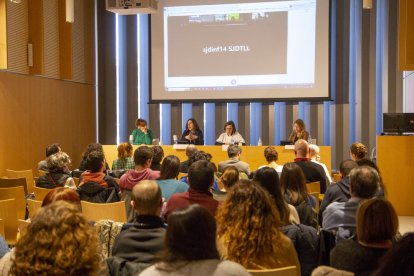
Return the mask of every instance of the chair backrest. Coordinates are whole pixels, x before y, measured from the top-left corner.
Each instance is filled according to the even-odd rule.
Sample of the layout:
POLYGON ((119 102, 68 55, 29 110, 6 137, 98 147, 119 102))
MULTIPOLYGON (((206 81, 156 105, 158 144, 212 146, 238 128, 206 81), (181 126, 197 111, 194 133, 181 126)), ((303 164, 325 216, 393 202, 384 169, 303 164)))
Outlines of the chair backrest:
POLYGON ((254 270, 248 270, 249 273, 254 276, 297 276, 298 274, 296 266, 287 266, 289 267, 285 267, 274 269, 254 270))
POLYGON ((40 209, 42 205, 42 201, 33 200, 31 199, 27 199, 27 202, 29 214, 29 218, 32 219, 36 211, 40 209))
POLYGON ((24 188, 25 195, 27 195, 28 191, 27 188, 27 183, 26 178, 10 178, 4 177, 6 178, 0 178, 0 188, 5 188, 21 186, 24 188))
POLYGON ((19 235, 19 239, 25 232, 27 227, 30 223, 30 221, 18 219, 18 225, 19 235))
POLYGON ((127 223, 127 217, 125 205, 125 202, 123 201, 111 203, 93 203, 85 201, 81 201, 82 212, 89 220, 94 221, 102 220, 106 219, 111 220, 118 222, 122 222, 127 223))
POLYGON ((32 169, 28 170, 21 170, 21 171, 6 169, 6 176, 10 178, 19 178, 23 177, 26 178, 28 194, 33 192, 33 187, 35 186, 33 173, 32 169))
POLYGON ((3 238, 5 236, 4 221, 4 220, 0 218, 0 234, 3 238))
POLYGON ((318 192, 319 193, 321 192, 320 187, 320 182, 318 181, 316 182, 314 182, 306 183, 306 186, 308 190, 308 193, 318 192))
POLYGON ((73 179, 75 183, 76 187, 80 186, 79 185, 80 179, 77 177, 73 177, 73 179))
POLYGON ((25 219, 26 209, 26 203, 24 191, 23 187, 19 186, 18 187, 2 188, 0 188, 0 200, 12 199, 16 199, 15 206, 16 204, 17 218, 20 219, 25 219))
POLYGON ((7 243, 11 245, 13 245, 16 243, 18 226, 17 219, 17 215, 16 200, 14 199, 8 199, 6 200, 0 200, 0 218, 3 220, 4 224, 4 233, 5 233, 4 237, 7 243))
POLYGON ((43 201, 43 200, 47 194, 51 191, 53 190, 51 189, 49 189, 38 187, 35 186, 34 189, 35 200, 39 201, 43 201))
POLYGON ((334 173, 333 176, 333 182, 337 182, 341 180, 341 174, 339 173, 334 173))

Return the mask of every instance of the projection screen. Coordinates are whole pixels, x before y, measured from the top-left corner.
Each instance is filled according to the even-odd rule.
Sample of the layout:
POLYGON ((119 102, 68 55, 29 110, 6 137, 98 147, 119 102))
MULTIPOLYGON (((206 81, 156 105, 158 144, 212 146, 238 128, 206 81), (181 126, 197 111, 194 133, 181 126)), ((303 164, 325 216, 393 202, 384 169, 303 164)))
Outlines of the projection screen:
POLYGON ((151 85, 150 102, 188 102, 201 101, 206 102, 257 101, 300 101, 330 100, 329 82, 329 0, 262 1, 258 2, 251 1, 217 0, 200 1, 182 0, 159 0, 159 13, 151 15, 151 85))

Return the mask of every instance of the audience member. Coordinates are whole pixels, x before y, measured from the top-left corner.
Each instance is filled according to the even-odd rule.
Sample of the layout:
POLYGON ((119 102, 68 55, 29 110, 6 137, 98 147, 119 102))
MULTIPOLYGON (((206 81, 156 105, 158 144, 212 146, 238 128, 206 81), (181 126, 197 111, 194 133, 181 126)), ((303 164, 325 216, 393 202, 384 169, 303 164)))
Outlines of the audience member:
POLYGON ((188 176, 189 188, 187 192, 173 194, 168 201, 166 207, 165 218, 167 218, 172 212, 178 208, 187 206, 192 204, 197 203, 204 207, 213 215, 215 215, 218 205, 218 201, 214 199, 210 189, 214 182, 214 169, 210 162, 204 160, 200 160, 191 164, 189 169, 188 176))
POLYGON ((224 132, 220 134, 220 135, 217 139, 215 144, 218 145, 228 144, 227 145, 233 144, 237 144, 241 145, 241 144, 245 145, 245 141, 241 134, 237 132, 236 127, 233 121, 229 121, 225 123, 224 128, 224 132))
POLYGON ((331 266, 340 269, 353 272, 357 275, 370 275, 379 265, 379 259, 392 247, 392 243, 398 231, 398 217, 391 203, 382 199, 374 199, 365 200, 360 206, 357 213, 357 241, 351 240, 344 240, 339 242, 331 252, 331 266))
POLYGON ((165 242, 165 249, 159 262, 143 271, 140 275, 145 276, 171 275, 182 276, 212 276, 237 275, 244 276, 250 275, 242 266, 230 261, 220 261, 216 245, 216 223, 212 215, 204 208, 196 204, 178 209, 171 214, 168 219, 168 225, 165 242))
POLYGON ((108 267, 110 268, 110 274, 113 275, 122 271, 121 275, 135 275, 147 267, 154 262, 156 254, 163 248, 166 226, 161 219, 160 216, 163 201, 160 188, 154 181, 148 180, 143 180, 139 185, 135 185, 132 191, 132 201, 130 202, 136 213, 135 219, 133 223, 124 224, 122 231, 116 238, 112 250, 112 257, 107 260, 108 267), (125 265, 124 261, 130 264, 125 265))
POLYGON ((65 201, 71 203, 75 206, 79 208, 80 211, 81 209, 81 201, 79 196, 77 192, 72 189, 61 187, 57 187, 59 188, 52 189, 45 197, 42 202, 42 207, 44 207, 49 205, 54 202, 59 201, 65 201))
POLYGON ((155 180, 160 176, 160 172, 151 170, 150 167, 152 161, 153 155, 153 151, 147 146, 141 146, 134 151, 134 157, 135 169, 127 171, 120 179, 120 185, 121 191, 131 191, 136 184, 142 180, 155 180))
POLYGON ((279 176, 280 176, 283 166, 284 165, 279 165, 275 162, 278 160, 278 153, 275 147, 271 146, 269 146, 265 148, 264 152, 264 156, 268 164, 260 167, 258 168, 260 169, 264 167, 269 167, 275 169, 279 176))
POLYGON ((287 204, 283 197, 278 175, 276 171, 272 168, 268 167, 264 167, 256 171, 255 175, 253 180, 260 184, 270 195, 280 216, 280 219, 283 225, 296 224, 300 224, 300 219, 296 209, 291 204, 287 204))
POLYGON ((291 241, 277 229, 283 224, 280 222, 279 215, 269 194, 258 184, 249 180, 240 180, 229 192, 228 196, 224 202, 220 205, 216 219, 218 227, 217 236, 218 234, 218 248, 222 259, 227 259, 238 263, 249 269, 269 269, 295 265, 300 276, 300 266, 297 255, 291 241))
POLYGON ((354 142, 356 143, 351 144, 350 149, 350 155, 352 160, 357 161, 361 159, 364 159, 368 153, 368 150, 366 146, 359 142, 354 142))
MULTIPOLYGON (((98 143, 90 143, 85 150, 82 155, 82 159, 78 170, 81 172, 82 172, 88 169, 86 168, 87 158, 89 154, 90 153, 94 151, 98 151, 102 152, 103 156, 105 156, 104 153, 102 145, 98 143)), ((107 170, 109 170, 109 165, 108 165, 105 160, 105 168, 104 172, 106 173, 107 170)))
POLYGON ((371 275, 378 276, 387 276, 391 275, 408 276, 412 276, 414 269, 414 233, 409 233, 403 236, 401 241, 397 242, 379 261, 379 268, 371 275))
POLYGON ((315 182, 320 181, 320 190, 323 195, 326 190, 327 186, 325 173, 321 165, 310 161, 309 154, 310 154, 308 142, 304 140, 300 139, 295 144, 295 150, 294 150, 296 158, 295 157, 295 162, 302 170, 305 176, 307 182, 315 182))
POLYGON ((358 207, 362 201, 373 197, 379 188, 379 176, 376 170, 369 167, 364 166, 355 168, 351 171, 349 176, 350 180, 350 190, 351 198, 346 202, 333 202, 327 207, 323 213, 323 221, 322 228, 325 230, 331 231, 335 230, 338 239, 347 239, 351 238, 355 235, 356 223, 356 213, 358 207))
POLYGON ((168 201, 172 194, 184 192, 188 190, 188 185, 182 181, 178 181, 177 178, 179 171, 180 162, 179 158, 173 155, 168 155, 170 156, 165 157, 162 163, 160 174, 160 176, 157 180, 157 183, 161 189, 162 195, 166 202, 168 201))
POLYGON ((221 189, 216 190, 212 190, 213 195, 214 199, 219 200, 217 201, 222 201, 226 198, 228 190, 231 188, 239 181, 239 173, 238 169, 234 166, 229 166, 224 169, 224 171, 219 180, 219 183, 221 183, 223 188, 221 189))
POLYGON ((125 170, 134 169, 135 166, 132 157, 133 148, 131 144, 127 142, 125 142, 120 144, 117 148, 118 154, 118 159, 114 160, 112 166, 112 170, 125 170))
POLYGON ((194 145, 191 144, 186 147, 186 155, 188 159, 180 163, 180 172, 183 173, 188 173, 189 163, 190 158, 194 153, 198 151, 198 150, 195 145, 194 145))
POLYGON ((250 175, 250 171, 249 164, 243 161, 240 161, 240 156, 242 152, 242 148, 237 145, 229 145, 227 151, 229 159, 230 160, 223 161, 218 163, 218 170, 219 172, 223 172, 226 167, 230 166, 234 166, 241 172, 245 173, 247 176, 250 175))
POLYGON ((131 134, 133 137, 132 142, 133 140, 133 144, 138 145, 144 144, 145 145, 151 145, 152 143, 153 137, 153 133, 151 129, 147 128, 147 121, 143 119, 139 118, 135 121, 136 129, 133 130, 131 134))
POLYGON ((55 144, 48 145, 46 148, 46 159, 42 160, 38 163, 38 170, 47 171, 47 158, 53 154, 57 153, 61 151, 60 145, 57 143, 53 143, 55 144))
POLYGON ((73 189, 77 189, 75 183, 71 175, 69 168, 71 164, 71 160, 67 154, 61 151, 51 155, 46 159, 47 165, 47 173, 39 177, 36 182, 36 186, 43 188, 52 189, 58 187, 68 187, 73 189))
POLYGON ((101 259, 98 250, 97 236, 93 227, 81 213, 78 208, 69 203, 60 201, 53 203, 40 209, 34 217, 24 233, 17 242, 14 250, 8 253, 1 259, 0 270, 0 275, 8 275, 9 271, 13 275, 97 275, 101 272, 101 259))
POLYGON ((324 163, 320 162, 320 157, 319 153, 320 153, 320 147, 314 144, 310 144, 309 146, 310 154, 310 161, 311 161, 320 165, 321 165, 324 170, 326 178, 327 183, 328 185, 332 183, 332 179, 326 165, 324 163))
POLYGON ((280 181, 281 183, 281 189, 287 203, 292 204, 296 209, 301 223, 308 226, 317 227, 317 215, 314 210, 313 207, 315 203, 315 199, 309 195, 307 190, 305 181, 305 177, 302 170, 297 164, 292 162, 284 165, 282 172, 280 181))
POLYGON ((294 121, 294 122, 292 131, 288 139, 292 144, 296 143, 298 140, 302 139, 307 141, 309 137, 309 133, 306 130, 305 124, 303 120, 302 119, 298 119, 294 121))
POLYGON ((164 152, 162 147, 157 145, 154 146, 150 148, 153 152, 153 156, 150 167, 152 171, 160 171, 161 169, 161 162, 164 157, 164 152))
POLYGON ((180 139, 181 142, 185 142, 189 144, 202 145, 204 145, 203 133, 200 128, 197 122, 194 118, 191 118, 187 120, 186 125, 186 129, 184 130, 180 139))
POLYGON ((105 162, 103 154, 101 151, 93 151, 88 154, 86 161, 86 171, 83 172, 81 176, 80 181, 78 188, 78 192, 80 196, 81 200, 98 203, 103 203, 119 201, 118 192, 119 194, 119 187, 114 178, 108 176, 104 173, 105 167, 105 162))
POLYGON ((319 214, 319 221, 322 226, 322 221, 323 213, 329 204, 333 202, 344 202, 348 201, 351 196, 349 189, 350 184, 349 183, 349 175, 352 169, 356 168, 358 166, 356 162, 352 160, 348 159, 341 162, 339 167, 341 178, 341 180, 332 185, 328 188, 320 205, 319 214))
POLYGON ((4 255, 10 251, 9 247, 8 247, 7 243, 2 235, 0 235, 0 271, 0 275, 5 275, 1 273, 2 272, 1 259, 4 255))

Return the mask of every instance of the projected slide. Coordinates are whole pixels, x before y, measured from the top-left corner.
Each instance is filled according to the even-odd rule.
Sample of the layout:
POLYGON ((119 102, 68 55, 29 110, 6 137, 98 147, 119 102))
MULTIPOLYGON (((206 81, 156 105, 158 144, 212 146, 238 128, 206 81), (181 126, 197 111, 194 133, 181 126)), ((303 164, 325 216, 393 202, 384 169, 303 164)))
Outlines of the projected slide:
POLYGON ((227 0, 195 1, 181 0, 163 0, 159 14, 151 16, 152 87, 151 100, 175 100, 210 99, 214 100, 227 99, 246 99, 325 98, 329 97, 329 0, 262 1, 258 2, 227 0))

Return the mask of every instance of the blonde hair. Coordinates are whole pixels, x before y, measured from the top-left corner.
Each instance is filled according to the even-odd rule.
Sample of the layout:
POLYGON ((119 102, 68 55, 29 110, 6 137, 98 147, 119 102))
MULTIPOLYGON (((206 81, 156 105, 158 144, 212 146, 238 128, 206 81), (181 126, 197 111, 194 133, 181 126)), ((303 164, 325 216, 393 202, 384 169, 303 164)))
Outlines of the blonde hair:
POLYGON ((64 152, 61 151, 51 155, 46 159, 48 170, 50 172, 62 172, 71 165, 71 160, 69 156, 64 152))
POLYGON ((128 142, 123 142, 125 143, 121 143, 117 148, 118 154, 118 158, 122 158, 131 157, 132 155, 133 149, 132 145, 128 142))

